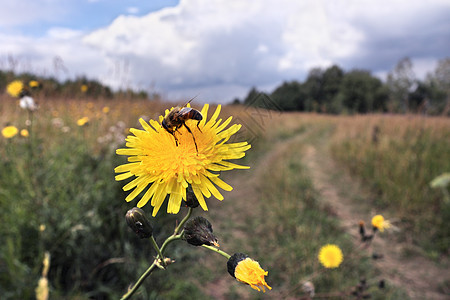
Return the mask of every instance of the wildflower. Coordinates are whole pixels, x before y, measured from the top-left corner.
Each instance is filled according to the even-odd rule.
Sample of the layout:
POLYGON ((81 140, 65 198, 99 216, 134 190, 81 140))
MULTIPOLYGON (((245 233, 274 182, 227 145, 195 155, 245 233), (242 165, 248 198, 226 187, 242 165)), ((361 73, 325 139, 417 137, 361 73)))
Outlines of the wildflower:
POLYGON ((20 100, 19 105, 22 109, 33 111, 38 109, 38 107, 33 98, 27 95, 23 95, 20 100))
POLYGON ((29 131, 27 129, 23 129, 20 131, 20 135, 23 137, 28 137, 29 135, 29 131))
POLYGON ((24 86, 23 82, 19 80, 16 80, 7 85, 7 93, 13 97, 19 97, 24 88, 24 86))
POLYGON ((265 286, 270 290, 272 289, 265 281, 264 275, 265 277, 268 273, 268 271, 263 270, 260 266, 258 262, 250 258, 245 254, 241 253, 237 253, 230 257, 227 263, 227 268, 230 275, 234 277, 239 281, 247 284, 257 291, 261 291, 265 292, 265 286))
POLYGON ((343 255, 341 249, 336 245, 331 244, 327 244, 320 249, 318 256, 318 258, 321 264, 326 268, 336 268, 342 263, 343 259, 343 255))
POLYGON ((184 236, 187 242, 192 245, 196 246, 200 246, 204 244, 207 245, 213 245, 219 247, 216 237, 213 235, 213 231, 211 223, 204 217, 198 216, 191 220, 185 225, 184 230, 184 236))
POLYGON ((43 266, 42 277, 38 280, 38 285, 35 290, 36 299, 39 300, 47 300, 49 297, 49 292, 48 281, 47 276, 50 264, 50 254, 49 252, 45 252, 45 254, 43 262, 43 266))
MULTIPOLYGON (((212 195, 219 200, 223 200, 222 194, 218 191, 217 186, 226 191, 231 191, 232 187, 220 179, 218 174, 211 173, 235 169, 246 169, 250 167, 235 164, 225 160, 238 159, 244 157, 246 151, 251 147, 247 142, 233 143, 226 143, 242 126, 235 124, 226 129, 225 128, 231 121, 231 117, 221 124, 221 119, 216 121, 221 109, 220 104, 210 120, 206 123, 206 117, 201 120, 197 126, 197 121, 187 119, 186 124, 190 127, 198 147, 197 153, 193 137, 183 125, 175 133, 178 139, 178 146, 173 136, 164 129, 159 122, 150 119, 149 124, 142 119, 139 120, 144 130, 134 129, 129 129, 135 136, 129 135, 126 140, 127 149, 117 149, 117 154, 130 156, 128 159, 129 163, 116 167, 115 172, 120 174, 116 176, 116 181, 124 180, 133 176, 138 177, 123 187, 125 191, 135 188, 124 200, 130 201, 137 197, 146 187, 150 186, 138 203, 137 207, 143 207, 151 198, 151 204, 154 208, 152 216, 156 215, 167 195, 170 195, 167 212, 175 214, 179 212, 182 200, 186 201, 186 190, 190 184, 201 207, 206 211, 207 207, 204 196, 208 198, 212 195)), ((209 107, 207 103, 200 112, 205 117, 209 107)), ((160 123, 164 117, 160 116, 160 123)), ((170 112, 166 109, 166 115, 170 112)))
POLYGON ((102 108, 102 112, 105 114, 109 113, 110 109, 108 106, 106 106, 102 108))
POLYGON ((89 118, 88 117, 84 117, 77 120, 77 125, 81 127, 86 125, 89 121, 89 118))
POLYGON ((372 218, 372 225, 374 230, 380 230, 380 232, 383 232, 385 228, 387 228, 386 229, 391 227, 391 225, 389 221, 384 219, 385 218, 381 215, 377 215, 372 218))
POLYGON ((86 91, 87 93, 88 87, 88 86, 84 84, 83 85, 82 84, 80 88, 81 92, 85 93, 86 91))
POLYGON ((152 236, 153 229, 143 210, 139 208, 135 207, 127 211, 125 218, 128 225, 141 239, 146 238, 148 238, 152 236))
POLYGON ((41 85, 40 84, 39 82, 35 80, 31 80, 29 83, 29 87, 32 88, 37 88, 41 85))
POLYGON ((18 134, 18 129, 14 126, 7 126, 2 129, 2 133, 3 137, 8 139, 13 137, 18 134))

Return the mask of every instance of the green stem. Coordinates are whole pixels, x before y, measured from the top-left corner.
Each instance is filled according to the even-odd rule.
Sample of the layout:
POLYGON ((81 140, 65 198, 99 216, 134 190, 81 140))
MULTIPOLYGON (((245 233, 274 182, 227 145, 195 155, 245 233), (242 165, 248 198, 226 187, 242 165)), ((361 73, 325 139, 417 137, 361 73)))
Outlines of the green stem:
POLYGON ((163 266, 166 266, 166 264, 164 260, 164 257, 161 251, 161 250, 157 244, 153 236, 153 234, 150 238, 151 241, 154 248, 158 254, 158 255, 156 259, 158 259, 159 256, 159 260, 160 259, 163 266))
POLYGON ((144 272, 136 283, 127 293, 122 296, 121 300, 125 300, 130 298, 137 290, 143 282, 153 271, 157 266, 157 259, 155 259, 155 260, 149 268, 144 272))
POLYGON ((227 253, 212 246, 207 245, 203 244, 202 246, 205 248, 206 248, 219 254, 220 254, 228 259, 232 256, 227 253))
POLYGON ((189 207, 188 212, 184 218, 182 220, 179 225, 175 228, 174 235, 177 235, 179 233, 180 229, 182 229, 185 223, 187 222, 191 215, 193 210, 191 207, 189 207))
POLYGON ((193 209, 189 208, 188 212, 177 227, 175 229, 173 234, 166 239, 160 248, 158 246, 153 236, 150 239, 154 247, 158 253, 157 257, 152 264, 141 276, 135 284, 127 293, 122 296, 121 300, 125 300, 130 298, 137 290, 143 282, 158 266, 158 256, 161 260, 164 267, 165 265, 164 257, 163 255, 164 251, 169 244, 174 241, 182 238, 184 231, 184 225, 190 217, 193 209))

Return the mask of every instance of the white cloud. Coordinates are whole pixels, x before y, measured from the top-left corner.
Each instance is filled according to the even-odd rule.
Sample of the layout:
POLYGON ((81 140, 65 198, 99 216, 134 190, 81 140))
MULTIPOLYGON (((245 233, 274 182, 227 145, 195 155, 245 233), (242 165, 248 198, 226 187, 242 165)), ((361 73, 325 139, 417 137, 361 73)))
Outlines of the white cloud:
MULTIPOLYGON (((326 67, 336 62, 345 68, 368 68, 378 74, 385 74, 401 57, 410 56, 417 64, 421 74, 450 48, 450 1, 432 0, 425 3, 420 0, 375 0, 371 1, 349 0, 335 1, 279 0, 246 1, 238 0, 182 0, 177 6, 150 13, 144 16, 118 16, 110 25, 87 34, 65 28, 52 28, 44 38, 35 39, 0 35, 1 51, 39 58, 42 64, 48 63, 56 55, 61 57, 73 73, 82 72, 98 78, 116 87, 122 87, 132 84, 142 87, 152 85, 176 97, 190 97, 199 93, 210 101, 243 96, 251 86, 265 87, 273 86, 283 80, 303 79, 310 68, 319 66, 326 67)), ((127 13, 134 13, 135 7, 129 7, 127 13)))

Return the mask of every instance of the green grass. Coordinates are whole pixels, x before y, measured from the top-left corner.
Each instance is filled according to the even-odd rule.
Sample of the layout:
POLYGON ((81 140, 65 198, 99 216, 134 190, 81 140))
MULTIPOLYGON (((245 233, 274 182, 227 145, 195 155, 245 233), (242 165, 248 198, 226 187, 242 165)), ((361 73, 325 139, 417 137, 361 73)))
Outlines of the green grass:
POLYGON ((360 127, 358 135, 335 140, 332 149, 335 158, 339 161, 354 174, 362 178, 365 183, 373 192, 375 196, 370 200, 375 207, 386 213, 389 218, 400 220, 395 224, 402 228, 404 238, 412 241, 426 250, 429 255, 436 258, 442 253, 446 253, 450 246, 449 231, 450 205, 444 201, 444 196, 442 191, 430 188, 429 184, 435 177, 450 170, 450 129, 444 127, 428 126, 418 120, 412 123, 406 121, 401 128, 386 124, 382 120, 377 123, 379 130, 377 142, 373 140, 372 124, 360 127))

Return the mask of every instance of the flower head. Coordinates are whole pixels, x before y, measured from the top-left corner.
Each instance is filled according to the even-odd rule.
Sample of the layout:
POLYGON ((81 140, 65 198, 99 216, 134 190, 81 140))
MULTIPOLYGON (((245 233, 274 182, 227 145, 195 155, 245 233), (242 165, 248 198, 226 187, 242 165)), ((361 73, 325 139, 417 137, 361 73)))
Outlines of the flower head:
POLYGON ((82 84, 84 85, 81 85, 80 89, 82 93, 86 93, 88 90, 88 86, 86 84, 82 84))
POLYGON ((39 82, 35 80, 31 80, 29 83, 29 86, 32 88, 38 88, 40 87, 40 83, 39 82))
POLYGON ((327 244, 320 249, 318 256, 318 258, 321 264, 326 268, 336 268, 342 263, 343 259, 343 255, 341 249, 336 245, 331 244, 327 244))
POLYGON ((2 133, 3 137, 8 139, 13 137, 18 134, 18 129, 14 126, 7 126, 2 129, 2 133))
POLYGON ((8 84, 7 89, 7 93, 13 97, 19 97, 19 96, 24 89, 24 85, 22 81, 18 80, 15 80, 8 84))
POLYGON ((27 129, 23 129, 20 131, 20 135, 23 137, 28 137, 29 135, 29 131, 27 129))
POLYGON ((237 253, 230 257, 227 263, 227 268, 230 275, 234 277, 239 281, 247 284, 257 291, 261 291, 265 292, 265 288, 266 286, 269 290, 273 289, 265 282, 265 277, 268 273, 268 271, 263 270, 260 266, 258 262, 250 258, 245 254, 241 253, 237 253))
POLYGON ((386 229, 391 227, 391 225, 389 221, 384 219, 385 218, 381 215, 375 215, 372 219, 372 225, 374 229, 377 229, 381 231, 379 232, 383 232, 385 228, 387 228, 386 229))
MULTIPOLYGON (((150 185, 136 206, 141 207, 151 200, 151 204, 154 208, 152 216, 156 215, 167 195, 170 195, 168 202, 167 212, 175 214, 179 212, 182 200, 186 201, 186 190, 190 185, 201 207, 207 211, 207 206, 204 197, 208 198, 212 195, 219 200, 223 200, 222 194, 218 191, 217 186, 226 191, 231 191, 232 187, 220 179, 218 174, 212 173, 235 169, 245 169, 250 168, 232 163, 226 160, 242 158, 250 147, 247 142, 231 143, 226 143, 242 126, 235 124, 226 128, 231 121, 231 117, 222 123, 222 119, 217 120, 221 108, 220 104, 210 119, 206 121, 209 105, 205 104, 201 112, 204 117, 197 125, 198 120, 187 120, 186 124, 191 130, 192 134, 183 126, 177 129, 174 133, 177 137, 177 144, 173 136, 161 126, 161 124, 151 119, 148 123, 140 119, 143 130, 135 129, 129 129, 135 135, 129 135, 126 140, 127 149, 117 149, 117 154, 130 156, 128 159, 129 163, 116 167, 115 172, 120 174, 115 177, 119 181, 135 176, 136 178, 122 188, 126 191, 134 189, 124 200, 129 201, 134 199, 150 185)), ((161 123, 164 116, 160 116, 161 123)), ((167 115, 170 110, 165 110, 167 115)))
POLYGON ((198 216, 193 219, 189 220, 186 224, 184 228, 184 236, 187 242, 192 245, 196 246, 207 245, 219 247, 218 241, 214 235, 211 223, 205 218, 200 216, 198 216))
POLYGON ((77 120, 77 125, 81 127, 86 125, 89 121, 89 118, 88 117, 84 117, 77 120))

